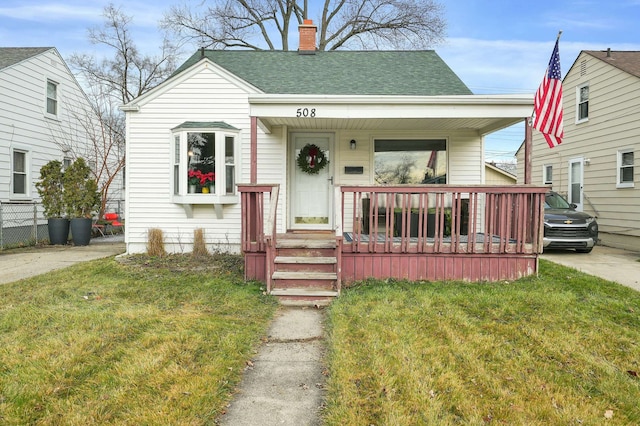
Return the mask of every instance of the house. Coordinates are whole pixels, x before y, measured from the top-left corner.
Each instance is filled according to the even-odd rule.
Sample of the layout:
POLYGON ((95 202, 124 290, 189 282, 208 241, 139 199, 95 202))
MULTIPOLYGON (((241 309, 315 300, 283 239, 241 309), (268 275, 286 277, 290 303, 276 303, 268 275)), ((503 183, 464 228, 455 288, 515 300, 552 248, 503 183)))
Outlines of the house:
POLYGON ((511 185, 517 183, 517 176, 508 171, 504 166, 500 167, 494 162, 485 162, 485 184, 490 185, 511 185))
MULTIPOLYGON (((417 279, 510 279, 537 273, 541 196, 547 188, 516 186, 484 186, 484 136, 527 118, 534 102, 531 95, 474 95, 434 51, 316 51, 313 36, 309 45, 302 41, 298 52, 199 50, 164 83, 122 107, 127 117, 127 198, 125 240, 128 253, 146 252, 149 229, 161 228, 166 249, 171 252, 190 252, 195 229, 202 228, 210 249, 244 252, 246 277, 266 281, 268 291, 283 298, 321 297, 338 293, 342 284, 363 278, 390 276, 417 279), (206 178, 215 174, 215 183, 206 178)), ((316 31, 312 23, 306 20, 300 31, 316 31)))
MULTIPOLYGON (((95 163, 95 151, 90 141, 90 134, 95 119, 94 112, 88 99, 56 48, 52 47, 20 47, 15 48, 0 48, 0 138, 3 148, 0 152, 0 201, 4 207, 3 229, 8 226, 15 231, 21 227, 20 221, 34 217, 34 212, 41 216, 41 211, 36 205, 40 200, 35 185, 38 180, 40 168, 54 158, 68 165, 77 155, 95 163), (14 225, 6 219, 11 216, 15 221, 14 225)), ((114 184, 111 207, 116 208, 123 195, 114 184)), ((47 237, 46 224, 40 219, 37 226, 38 239, 47 237)), ((5 244, 9 231, 4 229, 5 244)))
MULTIPOLYGON (((640 123, 637 112, 640 107, 640 51, 599 51, 583 50, 579 55, 563 79, 564 138, 561 145, 550 149, 539 133, 534 131, 532 143, 532 183, 545 185, 566 196, 569 201, 576 204, 578 210, 587 212, 598 217, 599 235, 602 244, 636 251, 640 249, 640 187, 634 186, 639 177, 635 166, 636 158, 640 156, 640 123)), ((523 171, 518 168, 518 181, 522 183, 523 171)), ((518 153, 518 165, 523 154, 522 146, 518 153)))

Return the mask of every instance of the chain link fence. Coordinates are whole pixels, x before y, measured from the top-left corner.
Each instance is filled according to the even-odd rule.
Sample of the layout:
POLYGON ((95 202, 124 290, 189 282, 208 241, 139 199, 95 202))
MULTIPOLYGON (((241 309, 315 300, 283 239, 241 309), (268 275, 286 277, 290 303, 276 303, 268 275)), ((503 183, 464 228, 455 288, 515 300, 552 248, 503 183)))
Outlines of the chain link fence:
POLYGON ((47 220, 44 216, 41 203, 0 203, 0 250, 17 247, 34 245, 40 242, 48 240, 48 235, 47 220))

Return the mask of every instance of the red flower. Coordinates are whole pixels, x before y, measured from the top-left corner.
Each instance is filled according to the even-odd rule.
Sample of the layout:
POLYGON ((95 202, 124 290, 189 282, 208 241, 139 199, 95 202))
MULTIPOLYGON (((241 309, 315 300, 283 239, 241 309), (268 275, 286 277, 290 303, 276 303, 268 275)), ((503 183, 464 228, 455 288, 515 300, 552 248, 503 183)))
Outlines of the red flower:
POLYGON ((214 182, 215 180, 215 173, 213 172, 206 173, 204 174, 200 172, 200 178, 199 176, 201 186, 205 186, 207 183, 208 182, 214 182))
POLYGON ((188 172, 189 184, 194 185, 206 186, 208 182, 215 182, 215 172, 202 173, 202 171, 195 169, 190 169, 188 172))

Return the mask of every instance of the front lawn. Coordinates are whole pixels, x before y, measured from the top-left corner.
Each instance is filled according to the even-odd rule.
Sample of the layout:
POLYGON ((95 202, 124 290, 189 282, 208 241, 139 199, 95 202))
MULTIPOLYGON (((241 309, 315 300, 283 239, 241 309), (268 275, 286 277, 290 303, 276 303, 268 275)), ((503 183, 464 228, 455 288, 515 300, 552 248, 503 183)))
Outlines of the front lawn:
POLYGON ((456 424, 569 425, 640 425, 640 294, 630 289, 542 260, 540 276, 512 282, 474 284, 456 283, 363 282, 347 291, 329 308, 327 321, 329 334, 328 370, 329 374, 326 425, 452 425, 456 424))
POLYGON ((163 259, 133 259, 127 264, 121 264, 112 259, 93 261, 27 280, 0 286, 0 424, 15 425, 37 424, 42 425, 197 425, 212 424, 227 404, 248 360, 265 332, 276 307, 272 299, 263 296, 258 284, 244 284, 240 274, 242 262, 239 257, 218 255, 194 260, 187 256, 169 256, 163 259))

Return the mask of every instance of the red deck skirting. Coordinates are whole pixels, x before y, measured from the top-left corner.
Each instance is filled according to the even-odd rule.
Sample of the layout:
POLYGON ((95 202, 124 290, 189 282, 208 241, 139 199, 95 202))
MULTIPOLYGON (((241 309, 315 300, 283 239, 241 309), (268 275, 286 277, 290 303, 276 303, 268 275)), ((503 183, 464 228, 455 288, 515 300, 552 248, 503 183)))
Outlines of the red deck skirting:
POLYGON ((508 255, 430 254, 362 254, 342 253, 342 272, 343 286, 348 286, 350 282, 371 278, 394 278, 398 279, 434 281, 459 280, 473 282, 508 280, 514 280, 527 276, 537 274, 538 268, 537 256, 508 255))

